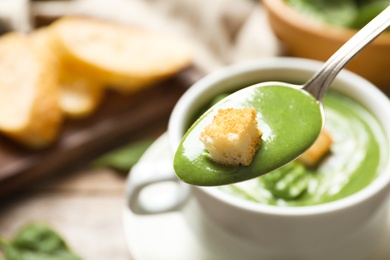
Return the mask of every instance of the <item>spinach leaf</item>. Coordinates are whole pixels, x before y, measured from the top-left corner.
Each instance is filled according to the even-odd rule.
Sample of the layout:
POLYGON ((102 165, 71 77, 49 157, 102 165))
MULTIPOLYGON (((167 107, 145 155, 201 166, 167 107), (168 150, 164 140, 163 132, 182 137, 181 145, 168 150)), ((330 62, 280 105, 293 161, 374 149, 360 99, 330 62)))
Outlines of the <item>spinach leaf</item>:
POLYGON ((154 140, 145 140, 132 143, 122 148, 113 151, 105 155, 94 162, 93 165, 97 167, 110 167, 118 171, 127 172, 132 166, 136 164, 142 155, 152 143, 154 140))
POLYGON ((358 7, 357 3, 353 0, 286 0, 290 5, 298 11, 303 14, 323 22, 326 23, 346 27, 350 27, 354 22, 358 13, 358 7))
POLYGON ((353 28, 359 29, 363 27, 364 26, 376 16, 380 13, 386 8, 390 5, 390 1, 388 0, 382 0, 378 1, 366 1, 366 4, 363 4, 359 10, 358 14, 355 20, 352 25, 353 28))
POLYGON ((320 21, 338 26, 360 29, 387 7, 390 5, 390 0, 286 0, 286 2, 299 12, 307 16, 320 21))
POLYGON ((0 251, 2 251, 4 255, 4 260, 24 260, 21 256, 19 252, 19 251, 6 241, 5 240, 0 238, 0 251))
POLYGON ((20 230, 11 242, 7 242, 4 240, 0 240, 0 248, 4 252, 5 260, 81 260, 81 258, 72 252, 68 247, 60 235, 43 223, 31 223, 20 230))

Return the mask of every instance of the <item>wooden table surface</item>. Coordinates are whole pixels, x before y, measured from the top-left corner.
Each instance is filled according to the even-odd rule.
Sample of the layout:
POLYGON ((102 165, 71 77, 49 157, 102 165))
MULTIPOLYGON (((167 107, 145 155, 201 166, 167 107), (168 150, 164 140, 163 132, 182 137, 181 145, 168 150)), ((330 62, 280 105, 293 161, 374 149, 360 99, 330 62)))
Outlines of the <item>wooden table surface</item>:
MULTIPOLYGON (((122 211, 125 205, 124 193, 126 176, 120 175, 109 169, 95 169, 86 163, 75 169, 52 175, 32 184, 17 193, 4 198, 0 200, 0 237, 11 238, 19 228, 32 221, 42 221, 49 224, 63 236, 71 248, 85 260, 128 260, 134 259, 127 247, 123 228, 122 211)), ((149 138, 156 138, 166 130, 167 118, 150 128, 145 130, 144 134, 137 137, 138 139, 149 138)), ((51 19, 39 17, 44 23, 51 19)))
MULTIPOLYGON (((22 226, 31 221, 42 221, 49 224, 63 236, 73 250, 86 260, 124 260, 133 259, 126 245, 122 221, 122 211, 125 203, 124 196, 124 189, 126 177, 110 169, 96 169, 86 164, 75 170, 55 175, 45 179, 7 198, 0 202, 0 236, 10 238, 22 226)), ((147 129, 146 135, 139 138, 156 138, 166 130, 166 124, 162 122, 153 129, 147 129)))
MULTIPOLYGON (((34 221, 41 221, 49 224, 63 236, 71 248, 85 260, 118 260, 133 259, 126 244, 122 222, 122 212, 125 205, 124 192, 126 176, 121 175, 110 169, 96 169, 91 166, 91 160, 105 151, 112 149, 130 142, 147 139, 156 139, 166 131, 170 114, 176 102, 188 87, 198 80, 201 76, 195 68, 190 68, 176 74, 171 78, 155 86, 130 96, 121 97, 118 93, 106 100, 95 114, 79 122, 69 122, 69 130, 74 123, 75 130, 63 135, 61 140, 71 139, 71 143, 79 144, 70 149, 71 145, 60 145, 55 147, 34 160, 26 160, 37 167, 16 172, 8 179, 0 180, 0 237, 11 238, 22 226, 34 221), (33 172, 38 172, 35 177, 31 178, 33 172), (18 187, 17 192, 9 193, 18 187), (54 167, 44 167, 50 164, 54 167), (41 168, 36 171, 30 169, 41 168), (17 180, 26 180, 22 182, 17 180)), ((0 168, 5 165, 4 157, 0 156, 0 168)), ((17 159, 24 162, 23 153, 17 159)), ((0 251, 0 259, 3 258, 0 251)))
POLYGON ((121 212, 123 205, 123 196, 124 178, 109 170, 99 170, 83 169, 61 176, 57 176, 34 187, 30 190, 21 193, 18 197, 11 200, 1 206, 0 219, 0 232, 2 236, 11 237, 22 226, 31 221, 44 221, 61 233, 71 248, 85 259, 119 259, 117 260, 132 259, 126 247, 122 226, 121 212))
MULTIPOLYGON (((63 236, 71 248, 85 260, 123 260, 132 258, 126 244, 122 222, 122 211, 125 204, 124 191, 126 176, 121 175, 110 169, 97 169, 91 166, 91 157, 88 153, 80 154, 77 149, 69 152, 77 154, 61 155, 67 157, 76 157, 76 166, 70 167, 68 161, 59 160, 55 171, 48 172, 40 177, 23 184, 22 188, 15 193, 1 193, 10 186, 4 181, 0 187, 0 216, 0 237, 10 238, 24 225, 33 221, 41 221, 49 224, 63 236), (66 163, 61 166, 61 162, 66 163)), ((118 125, 110 119, 109 123, 114 125, 103 129, 118 129, 124 133, 109 131, 103 137, 80 146, 80 150, 98 150, 102 147, 87 148, 106 139, 116 144, 113 148, 118 147, 118 144, 148 139, 156 139, 166 131, 170 114, 174 105, 185 89, 198 79, 199 75, 193 70, 188 70, 180 73, 152 89, 153 96, 148 89, 138 95, 142 101, 136 108, 132 108, 123 116, 122 121, 129 121, 127 127, 121 124, 118 125), (152 115, 144 112, 157 109, 152 115), (153 108, 146 105, 153 100, 153 108), (119 129, 128 129, 127 133, 119 129), (143 125, 144 121, 149 123, 143 125)), ((28 177, 29 171, 23 171, 18 178, 28 177)), ((40 159, 36 163, 41 164, 44 159, 40 159)), ((133 99, 128 101, 138 105, 133 99)), ((100 113, 106 111, 101 108, 100 113)), ((92 134, 95 127, 91 127, 92 134)), ((0 259, 3 258, 0 251, 0 259)), ((54 154, 58 150, 53 150, 54 154)))
MULTIPOLYGON (((174 105, 186 89, 201 76, 194 70, 190 70, 179 73, 170 79, 151 89, 143 92, 131 99, 117 104, 113 107, 119 106, 123 103, 130 102, 136 107, 130 107, 126 114, 116 114, 109 118, 109 127, 105 127, 107 133, 96 140, 91 140, 69 154, 61 155, 67 157, 76 157, 76 160, 59 160, 54 169, 28 182, 22 182, 18 191, 11 193, 2 193, 11 186, 5 182, 0 183, 0 237, 11 238, 22 226, 34 221, 41 221, 50 225, 63 236, 71 248, 85 260, 118 260, 133 259, 126 244, 122 222, 122 212, 125 205, 124 190, 126 176, 109 169, 98 169, 91 166, 92 157, 89 153, 95 154, 97 150, 101 150, 104 147, 90 148, 104 140, 109 143, 104 148, 115 148, 125 144, 141 140, 155 140, 166 131, 169 117, 174 105), (114 123, 121 120, 129 122, 124 125, 114 123), (116 117, 123 116, 114 122, 110 119, 116 117), (72 161, 76 163, 73 167, 68 164, 72 161), (136 102, 134 98, 139 98, 141 102, 136 102), (78 152, 87 149, 86 153, 78 152), (117 127, 122 132, 118 134, 117 127), (159 109, 151 114, 150 112, 159 109)), ((32 172, 27 170, 20 173, 17 178, 25 179, 32 172)), ((86 132, 90 125, 91 131, 88 135, 92 135, 96 132, 92 122, 87 122, 86 132)), ((40 164, 47 159, 41 158, 35 163, 40 164)), ((111 110, 100 109, 100 114, 111 110)), ((48 158, 55 158, 55 154, 48 158)), ((0 167, 4 161, 0 160, 0 167)), ((53 153, 58 153, 54 148, 53 153)), ((97 121, 98 125, 103 121, 97 121)), ((3 258, 0 251, 0 259, 3 258)))

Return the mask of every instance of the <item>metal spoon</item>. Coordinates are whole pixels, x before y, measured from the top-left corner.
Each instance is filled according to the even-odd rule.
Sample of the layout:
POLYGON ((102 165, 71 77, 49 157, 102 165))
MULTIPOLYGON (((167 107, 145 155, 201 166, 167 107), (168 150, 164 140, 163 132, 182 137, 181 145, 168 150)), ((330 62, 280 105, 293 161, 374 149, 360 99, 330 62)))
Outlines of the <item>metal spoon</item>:
POLYGON ((337 51, 330 57, 322 67, 309 81, 304 84, 302 88, 313 95, 317 100, 322 101, 322 100, 330 85, 339 72, 347 65, 350 60, 377 37, 390 26, 390 5, 378 15, 352 37, 337 51))
POLYGON ((322 103, 323 98, 333 80, 354 56, 379 35, 390 25, 390 7, 388 7, 358 32, 334 54, 330 58, 313 77, 303 85, 297 85, 280 82, 264 82, 240 90, 230 95, 215 105, 197 120, 184 137, 175 155, 174 164, 176 175, 183 181, 194 185, 207 186, 223 185, 242 181, 257 177, 272 171, 295 159, 313 144, 320 133, 325 121, 322 103), (238 107, 255 107, 258 114, 260 129, 271 129, 272 133, 267 136, 262 135, 262 143, 249 166, 245 167, 239 166, 229 167, 211 162, 204 153, 204 146, 199 140, 200 133, 212 119, 220 108, 238 107), (284 117, 278 117, 284 113, 284 117))

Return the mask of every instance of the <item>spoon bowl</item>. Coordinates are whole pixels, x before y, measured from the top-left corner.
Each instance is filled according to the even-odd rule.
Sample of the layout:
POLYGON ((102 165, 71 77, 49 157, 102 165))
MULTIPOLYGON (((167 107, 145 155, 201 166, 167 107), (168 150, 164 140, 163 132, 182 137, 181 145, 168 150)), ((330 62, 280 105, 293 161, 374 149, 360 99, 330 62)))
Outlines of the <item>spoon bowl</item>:
POLYGON ((319 136, 324 124, 324 116, 322 104, 322 100, 330 85, 338 74, 354 56, 385 30, 390 24, 390 7, 388 7, 355 35, 334 54, 311 79, 302 86, 289 84, 281 82, 267 82, 244 88, 226 97, 210 108, 192 125, 184 136, 176 152, 174 160, 174 168, 178 177, 186 183, 202 186, 214 186, 234 183, 254 178, 273 171, 297 158, 309 148, 319 136), (203 143, 199 139, 201 133, 211 122, 220 109, 233 108, 251 107, 256 109, 257 121, 262 134, 260 147, 254 156, 249 166, 235 165, 224 165, 216 162, 204 149, 203 143))
POLYGON ((179 178, 188 183, 203 186, 212 186, 228 184, 254 178, 274 170, 291 161, 308 149, 317 138, 323 127, 322 109, 317 100, 306 92, 299 88, 292 85, 266 82, 244 88, 223 99, 206 111, 188 130, 177 150, 174 162, 175 171, 179 178), (199 139, 201 132, 213 119, 217 112, 221 109, 232 108, 256 107, 258 125, 263 133, 260 146, 249 166, 226 166, 213 161, 204 150, 203 144, 199 139))

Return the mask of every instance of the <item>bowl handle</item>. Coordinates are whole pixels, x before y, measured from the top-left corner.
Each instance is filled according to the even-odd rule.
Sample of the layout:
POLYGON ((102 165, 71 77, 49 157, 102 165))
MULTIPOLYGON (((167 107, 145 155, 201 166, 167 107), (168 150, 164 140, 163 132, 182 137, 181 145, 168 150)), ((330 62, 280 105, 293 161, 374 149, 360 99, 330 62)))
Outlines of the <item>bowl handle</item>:
POLYGON ((176 176, 173 168, 172 161, 160 161, 162 162, 146 163, 141 162, 133 166, 131 170, 126 189, 126 197, 128 206, 131 211, 136 214, 159 214, 178 210, 183 204, 189 196, 190 190, 190 186, 179 180, 176 176), (142 200, 142 193, 148 186, 156 186, 163 183, 170 183, 169 189, 168 186, 157 188, 144 198, 142 200), (171 196, 167 196, 168 193, 171 196))

